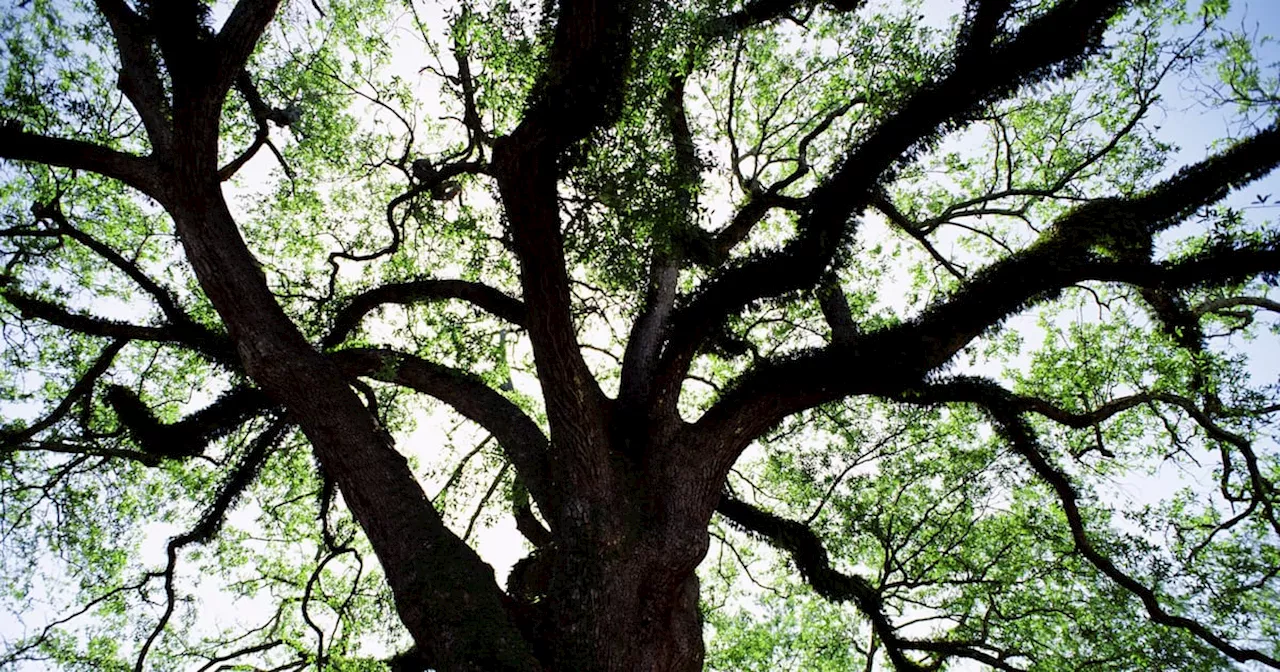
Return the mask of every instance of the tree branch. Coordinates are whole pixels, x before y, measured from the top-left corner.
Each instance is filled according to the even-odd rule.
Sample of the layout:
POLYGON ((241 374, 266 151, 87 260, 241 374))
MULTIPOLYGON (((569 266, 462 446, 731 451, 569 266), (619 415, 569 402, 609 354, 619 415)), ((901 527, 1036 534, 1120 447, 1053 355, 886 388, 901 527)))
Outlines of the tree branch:
POLYGON ((1191 312, 1198 317, 1210 313, 1214 313, 1238 307, 1249 306, 1260 308, 1273 312, 1280 313, 1280 303, 1265 297, 1234 296, 1205 301, 1192 308, 1191 312))
MULTIPOLYGON (((610 473, 607 453, 606 399, 585 362, 577 340, 561 225, 557 182, 563 169, 561 155, 572 145, 615 119, 620 111, 631 62, 632 31, 637 10, 648 5, 630 0, 609 3, 596 0, 562 0, 559 4, 554 40, 522 121, 510 135, 494 140, 492 164, 521 272, 522 295, 527 308, 528 330, 553 436, 572 458, 561 464, 581 475, 610 473)), ((616 495, 606 491, 609 479, 581 478, 593 487, 575 488, 575 495, 605 500, 616 495)))
POLYGON ((858 339, 859 329, 851 314, 847 299, 842 288, 835 282, 831 282, 824 285, 817 290, 817 296, 820 309, 831 331, 830 342, 839 346, 851 345, 858 339))
POLYGON ((1089 203, 1065 215, 1035 244, 979 272, 950 297, 929 308, 914 320, 863 335, 855 342, 759 361, 741 375, 695 425, 686 430, 699 445, 714 446, 692 457, 691 467, 722 478, 748 443, 791 414, 847 396, 859 394, 891 394, 917 383, 990 327, 1035 304, 1056 298, 1064 288, 1089 280, 1118 282, 1170 291, 1241 280, 1260 273, 1280 271, 1280 238, 1240 247, 1220 245, 1194 256, 1174 262, 1151 263, 1149 250, 1136 256, 1127 250, 1180 221, 1199 208, 1224 196, 1227 189, 1260 177, 1280 161, 1280 128, 1272 127, 1220 154, 1187 168, 1148 192, 1129 199, 1111 199, 1089 203), (1099 255, 1093 249, 1103 246, 1121 250, 1118 259, 1099 255))
POLYGON ((147 27, 144 20, 121 0, 95 0, 96 6, 106 19, 115 38, 122 65, 118 83, 121 90, 130 101, 143 123, 152 146, 162 152, 168 152, 172 146, 171 108, 158 72, 147 27))
POLYGON ((60 202, 56 199, 49 204, 38 204, 32 210, 37 218, 50 220, 55 226, 57 231, 64 234, 83 245, 124 273, 152 298, 170 323, 177 325, 190 325, 193 320, 179 307, 175 296, 143 272, 136 262, 125 259, 120 253, 72 225, 63 213, 60 202))
POLYGON ((25 294, 11 287, 2 287, 0 291, 0 296, 17 309, 24 318, 40 320, 81 334, 117 339, 157 342, 180 342, 184 341, 171 326, 160 327, 136 325, 121 321, 74 313, 61 306, 25 294))
POLYGON ((798 354, 785 361, 763 362, 744 373, 727 396, 703 417, 713 426, 722 411, 738 418, 769 416, 774 423, 789 413, 845 395, 875 391, 864 388, 867 377, 848 375, 852 371, 885 370, 879 386, 916 379, 946 363, 959 350, 989 328, 1034 304, 1054 298, 1065 288, 1086 280, 1114 281, 1173 290, 1244 278, 1262 272, 1280 270, 1280 240, 1242 248, 1218 247, 1177 262, 1153 263, 1140 254, 1135 258, 1123 249, 1146 242, 1156 233, 1178 223, 1195 210, 1223 197, 1227 190, 1262 176, 1280 161, 1280 127, 1273 127, 1219 155, 1187 168, 1149 192, 1127 199, 1110 199, 1089 203, 1063 216, 1035 244, 980 271, 950 297, 929 308, 912 321, 868 334, 853 348, 830 348, 798 354), (1123 250, 1119 258, 1101 257, 1092 250, 1104 245, 1123 250), (793 405, 787 398, 808 399, 793 405))
POLYGON ((557 153, 613 120, 620 110, 630 68, 632 36, 636 11, 644 5, 634 0, 606 2, 595 0, 560 0, 554 36, 546 63, 522 122, 510 137, 545 142, 550 152, 557 153))
POLYGON ((289 423, 283 419, 275 421, 251 443, 249 448, 236 467, 221 485, 217 494, 197 524, 189 531, 171 539, 166 548, 167 560, 166 568, 160 574, 164 579, 164 588, 166 596, 166 607, 157 623, 140 648, 135 663, 135 672, 143 672, 145 661, 150 649, 164 630, 174 610, 177 596, 174 586, 178 551, 189 545, 207 543, 220 529, 228 511, 253 481, 272 449, 283 436, 289 423))
POLYGON ((460 299, 516 326, 524 326, 526 322, 526 311, 522 302, 492 287, 476 282, 447 279, 423 279, 380 286, 351 298, 335 317, 333 326, 320 345, 326 349, 332 348, 342 343, 356 328, 364 316, 383 305, 390 304, 404 305, 450 299, 460 299))
POLYGON ((702 33, 707 39, 721 39, 735 35, 751 28, 782 19, 792 17, 797 10, 810 9, 819 4, 824 4, 834 11, 847 12, 856 11, 864 4, 863 0, 831 0, 821 3, 817 0, 752 0, 744 5, 741 9, 708 21, 703 28, 702 33))
POLYGON ((97 358, 70 388, 56 407, 40 420, 23 429, 0 429, 0 446, 10 447, 27 441, 60 421, 78 400, 88 394, 100 378, 108 370, 121 349, 128 343, 128 339, 116 339, 107 345, 97 358))
POLYGON ((0 284, 0 297, 15 307, 24 318, 35 319, 85 335, 119 339, 178 344, 189 347, 210 360, 231 367, 233 371, 239 369, 233 349, 226 337, 193 322, 181 325, 145 326, 94 316, 74 313, 63 307, 48 301, 25 294, 15 288, 0 284))
POLYGON ((780 517, 725 494, 715 510, 742 529, 763 538, 772 545, 788 553, 803 577, 819 595, 836 602, 852 601, 871 622, 873 629, 884 644, 895 668, 901 672, 925 672, 928 668, 906 657, 904 643, 885 613, 883 599, 878 591, 862 576, 844 574, 832 568, 825 548, 815 533, 806 525, 780 517))
POLYGON ((547 529, 533 512, 527 488, 518 474, 514 477, 511 492, 511 504, 517 530, 537 549, 551 544, 554 538, 552 533, 547 529))
POLYGON ((247 71, 242 71, 236 78, 234 85, 246 102, 255 121, 256 128, 253 139, 247 148, 218 171, 219 180, 224 181, 231 179, 264 146, 269 146, 289 178, 294 178, 294 172, 285 161, 277 148, 271 143, 269 133, 269 122, 273 122, 279 126, 290 126, 300 118, 300 109, 293 105, 280 109, 272 108, 267 105, 247 71))
POLYGON ((872 205, 886 217, 889 222, 915 240, 927 251, 934 260, 958 280, 962 281, 965 279, 964 272, 939 252, 928 239, 927 234, 918 224, 909 220, 882 191, 873 200, 872 205))
POLYGON ((85 141, 52 137, 24 131, 18 122, 0 119, 0 159, 32 162, 92 172, 116 179, 145 194, 154 198, 159 191, 159 175, 154 162, 149 158, 121 152, 85 141))
POLYGON ((259 39, 275 15, 281 0, 239 0, 216 38, 216 76, 210 87, 214 95, 219 101, 228 92, 234 81, 244 69, 259 39))
POLYGON ((118 385, 108 386, 106 397, 121 424, 130 434, 140 449, 150 455, 160 458, 180 459, 200 455, 208 444, 226 435, 251 418, 274 407, 269 398, 258 389, 243 386, 235 388, 223 395, 208 406, 174 423, 161 423, 132 390, 118 385))
POLYGON ((445 402, 464 416, 480 425, 495 437, 542 509, 551 510, 559 496, 552 484, 548 469, 548 443, 540 428, 514 404, 473 374, 430 362, 413 356, 385 349, 353 348, 335 352, 329 356, 351 376, 363 376, 407 387, 445 402))
POLYGON ((640 407, 639 402, 648 396, 653 373, 662 343, 662 337, 674 305, 680 268, 684 251, 678 248, 677 241, 686 237, 686 232, 696 230, 696 224, 691 218, 696 209, 696 195, 701 182, 700 166, 685 107, 685 76, 672 76, 661 108, 671 137, 674 159, 675 184, 670 195, 685 216, 657 225, 651 236, 648 286, 642 308, 630 331, 622 361, 620 376, 619 398, 623 407, 640 407))

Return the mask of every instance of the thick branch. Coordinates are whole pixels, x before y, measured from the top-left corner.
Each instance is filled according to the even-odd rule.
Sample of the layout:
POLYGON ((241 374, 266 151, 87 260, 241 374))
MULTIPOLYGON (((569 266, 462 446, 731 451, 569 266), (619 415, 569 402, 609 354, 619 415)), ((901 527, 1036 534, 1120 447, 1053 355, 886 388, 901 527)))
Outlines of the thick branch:
POLYGON ((350 375, 367 377, 407 387, 445 402, 466 417, 481 425, 495 437, 542 509, 551 510, 558 496, 550 480, 547 463, 548 443, 540 428, 520 409, 476 375, 389 350, 360 348, 337 351, 330 356, 350 375))
MULTIPOLYGON (((1049 296, 1077 282, 1108 275, 1107 266, 1123 273, 1125 261, 1140 269, 1149 258, 1152 236, 1177 224, 1203 206, 1219 201, 1230 191, 1268 174, 1280 160, 1280 127, 1272 127, 1224 152, 1187 168, 1150 191, 1131 199, 1109 199, 1086 204, 1063 217, 1032 247, 986 268, 947 300, 926 311, 916 321, 921 340, 931 344, 930 363, 937 366, 989 327, 1024 309, 1029 303, 1049 296), (1122 263, 1113 265, 1100 261, 1092 252, 1098 248, 1122 263)), ((1141 285, 1154 286, 1151 282, 1136 282, 1141 285)))
POLYGON ((351 377, 311 345, 277 303, 242 238, 224 200, 213 155, 203 156, 205 137, 191 137, 188 141, 200 146, 178 153, 164 203, 175 221, 178 234, 202 287, 226 325, 246 374, 272 398, 304 432, 327 474, 331 475, 385 570, 400 616, 419 646, 429 654, 436 668, 462 670, 533 670, 537 665, 522 636, 508 618, 491 568, 451 531, 430 504, 404 458, 350 386, 351 377))
MULTIPOLYGON (((704 36, 711 39, 718 39, 732 36, 751 28, 787 18, 792 18, 797 10, 810 9, 820 3, 816 0, 752 0, 738 10, 711 20, 705 26, 702 31, 704 36)), ((829 0, 824 3, 831 9, 844 12, 855 11, 862 6, 864 0, 829 0)))
POLYGON ((524 326, 527 320, 523 303, 492 287, 479 283, 460 280, 443 279, 426 279, 385 285, 365 292, 352 298, 337 314, 332 328, 321 344, 326 349, 339 345, 354 331, 364 316, 383 305, 391 304, 404 305, 450 299, 459 299, 470 303, 514 325, 524 326))
POLYGON ((235 79, 244 69, 250 56, 262 34, 275 15, 281 0, 239 0, 216 38, 217 62, 215 79, 212 84, 216 97, 220 100, 230 88, 235 79))
MULTIPOLYGON (((122 180, 154 197, 173 218, 179 240, 205 293, 225 324, 243 370, 305 433, 326 472, 332 475, 353 515, 366 534, 384 569, 403 622, 437 669, 534 671, 538 665, 522 636, 508 618, 491 569, 447 527, 426 498, 409 467, 350 386, 350 378, 309 343, 279 305, 249 251, 226 204, 218 176, 218 130, 223 99, 278 5, 274 0, 240 0, 216 39, 205 25, 208 8, 200 2, 147 2, 152 27, 170 76, 174 100, 174 149, 165 154, 163 179, 148 160, 83 143, 28 134, 7 122, 0 132, 0 157, 36 161, 96 171, 122 180)), ((124 325, 58 312, 64 326, 125 338, 171 340, 174 329, 124 325)), ((6 298, 24 311, 39 303, 7 291, 6 298)))
POLYGON ((132 390, 114 385, 108 387, 106 397, 121 424, 127 429, 140 449, 148 454, 162 458, 180 459, 201 454, 208 444, 228 434, 249 419, 271 408, 270 400, 259 390, 247 387, 236 388, 225 394, 208 406, 174 423, 161 423, 132 390))
POLYGON ((611 122, 621 109, 623 90, 627 82, 631 61, 632 32, 636 10, 644 4, 634 0, 560 0, 554 37, 545 66, 521 125, 512 135, 549 143, 549 148, 556 153, 583 138, 599 127, 611 122))
POLYGON ((52 137, 25 132, 18 123, 0 119, 0 159, 32 162, 93 172, 118 180, 149 196, 155 197, 158 192, 159 176, 154 163, 150 159, 110 149, 89 142, 52 137))
POLYGON ((172 143, 171 108, 158 72, 147 27, 143 19, 121 0, 96 0, 97 9, 105 16, 115 38, 122 67, 119 77, 119 87, 133 105, 143 123, 152 146, 163 152, 170 149, 172 143))
POLYGON ((831 343, 839 345, 849 345, 855 342, 859 333, 858 327, 852 317, 848 302, 843 290, 838 283, 830 282, 819 288, 817 292, 819 305, 825 319, 831 330, 831 343))
POLYGON ((748 442, 788 415, 847 395, 891 392, 899 385, 911 385, 942 365, 984 331, 1035 304, 1055 298, 1065 288, 1087 280, 1120 282, 1171 291, 1241 280, 1260 273, 1280 271, 1280 240, 1240 247, 1220 246, 1178 262, 1151 263, 1148 252, 1134 255, 1126 251, 1178 222, 1199 208, 1220 199, 1228 189, 1258 178, 1280 161, 1280 130, 1273 127, 1219 155, 1186 169, 1145 194, 1128 199, 1112 199, 1091 203, 1071 212, 1049 229, 1038 243, 979 272, 950 297, 925 311, 915 320, 865 335, 854 344, 799 353, 783 360, 761 362, 741 376, 731 390, 701 418, 695 431, 731 451, 720 457, 716 472, 725 471, 748 442), (1098 255, 1095 248, 1121 249, 1119 257, 1098 255), (719 437, 740 437, 732 442, 719 437))
POLYGON ((150 326, 138 325, 100 317, 74 313, 63 307, 48 301, 25 294, 16 289, 0 285, 0 297, 15 307, 24 318, 35 319, 85 335, 119 339, 178 344, 189 347, 212 361, 238 368, 231 345, 224 336, 195 323, 179 325, 150 326))
POLYGON ((671 137, 674 160, 675 183, 670 196, 683 216, 656 226, 650 246, 649 281, 642 309, 629 334, 620 375, 619 399, 624 407, 634 404, 647 396, 669 317, 674 307, 681 259, 684 254, 675 241, 685 237, 685 231, 696 231, 696 224, 689 219, 696 210, 696 196, 700 182, 700 166, 685 107, 685 76, 673 76, 661 108, 671 137))
MULTIPOLYGON (((577 340, 561 226, 557 184, 564 150, 613 120, 620 110, 631 59, 631 36, 636 8, 644 4, 632 1, 563 0, 559 5, 555 34, 544 69, 521 124, 508 136, 496 140, 493 147, 493 167, 516 254, 520 262, 522 294, 527 308, 528 330, 552 434, 573 458, 564 465, 583 474, 608 474, 607 455, 602 452, 608 443, 604 409, 607 402, 584 360, 577 340)), ((596 491, 576 490, 583 497, 609 497, 609 478, 582 478, 596 485, 596 491)))
POLYGON ((181 342, 179 335, 170 327, 161 327, 136 325, 121 321, 74 313, 61 306, 27 295, 8 287, 0 288, 0 296, 17 309, 24 318, 39 320, 82 334, 109 338, 156 342, 181 342))

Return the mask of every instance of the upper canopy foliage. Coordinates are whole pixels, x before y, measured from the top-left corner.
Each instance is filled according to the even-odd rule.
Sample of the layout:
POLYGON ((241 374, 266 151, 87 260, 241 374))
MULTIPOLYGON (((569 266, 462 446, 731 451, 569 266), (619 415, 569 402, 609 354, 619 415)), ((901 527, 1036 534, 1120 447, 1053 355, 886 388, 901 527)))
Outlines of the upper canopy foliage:
POLYGON ((1 669, 418 669, 449 666, 494 641, 493 669, 529 669, 518 632, 475 625, 502 608, 543 600, 537 557, 570 546, 571 512, 606 501, 576 478, 634 468, 645 513, 663 521, 710 520, 711 547, 700 567, 708 666, 717 669, 1199 670, 1280 667, 1280 390, 1275 377, 1280 242, 1267 175, 1280 160, 1280 71, 1253 21, 1268 8, 1163 0, 971 0, 967 3, 780 0, 477 2, 6 0, 0 15, 0 337, 0 537, 1 669), (504 594, 462 548, 509 513, 539 552, 518 564, 504 594), (352 473, 387 456, 363 450, 389 436, 427 488, 376 492, 352 473), (392 547, 405 528, 444 549, 441 559, 392 547), (427 650, 422 633, 468 629, 457 649, 427 650), (413 617, 404 596, 455 584, 475 601, 439 589, 413 617), (408 642, 402 620, 423 649, 392 659, 408 642))

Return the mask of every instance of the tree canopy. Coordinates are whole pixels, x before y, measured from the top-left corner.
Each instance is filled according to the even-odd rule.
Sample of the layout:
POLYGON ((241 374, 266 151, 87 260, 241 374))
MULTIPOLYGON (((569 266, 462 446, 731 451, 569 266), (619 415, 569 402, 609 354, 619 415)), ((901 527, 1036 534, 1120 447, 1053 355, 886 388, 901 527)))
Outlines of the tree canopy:
POLYGON ((1280 380, 1277 376, 1280 240, 1267 175, 1280 161, 1280 66, 1254 8, 1221 0, 439 0, 3 0, 0 46, 0 421, 0 669, 135 670, 1191 670, 1280 669, 1280 380), (524 558, 496 573, 474 548, 495 524, 519 531, 524 558))

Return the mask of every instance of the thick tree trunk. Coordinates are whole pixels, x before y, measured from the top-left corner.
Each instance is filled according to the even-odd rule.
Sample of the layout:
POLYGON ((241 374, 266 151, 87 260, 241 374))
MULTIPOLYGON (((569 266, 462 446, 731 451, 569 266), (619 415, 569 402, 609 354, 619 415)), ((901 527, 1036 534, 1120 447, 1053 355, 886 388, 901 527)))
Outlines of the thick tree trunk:
POLYGON ((685 510, 676 503, 687 491, 680 487, 681 477, 653 471, 622 457, 620 448, 605 449, 613 479, 628 484, 614 491, 607 503, 589 505, 585 512, 571 510, 572 504, 548 518, 554 528, 554 540, 517 565, 508 584, 510 593, 529 606, 525 634, 533 643, 537 656, 553 671, 604 671, 687 672, 702 669, 704 651, 696 569, 709 547, 708 522, 711 512, 690 516, 673 514, 685 510))
POLYGON ((546 638, 557 646, 550 659, 557 670, 640 670, 656 672, 682 672, 701 669, 703 648, 700 616, 698 612, 698 581, 693 572, 671 567, 652 553, 641 551, 621 557, 584 556, 590 549, 581 546, 582 551, 563 552, 555 559, 550 587, 549 608, 552 629, 546 638))
POLYGON ((549 671, 605 671, 690 672, 702 669, 704 650, 698 600, 699 582, 693 570, 675 566, 652 551, 636 548, 611 554, 592 549, 590 544, 575 543, 571 549, 542 551, 540 556, 519 568, 530 582, 545 581, 546 595, 531 608, 530 626, 526 632, 549 671))

